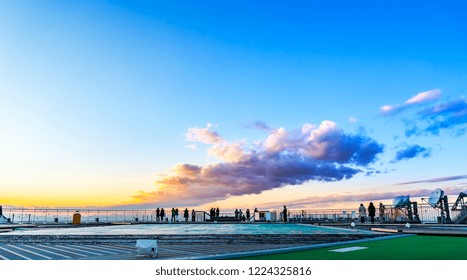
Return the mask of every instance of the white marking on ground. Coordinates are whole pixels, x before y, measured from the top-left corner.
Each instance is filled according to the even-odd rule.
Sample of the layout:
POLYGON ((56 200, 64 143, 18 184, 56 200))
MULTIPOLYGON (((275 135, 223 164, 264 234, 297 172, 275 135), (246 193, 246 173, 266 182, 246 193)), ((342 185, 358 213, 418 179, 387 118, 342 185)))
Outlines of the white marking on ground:
POLYGON ((10 250, 5 248, 6 247, 1 247, 1 249, 8 252, 18 256, 24 259, 28 260, 32 260, 32 259, 16 252, 10 250))
POLYGON ((0 255, 0 258, 3 260, 10 260, 8 258, 2 255, 0 255))
POLYGON ((66 247, 61 245, 58 245, 58 246, 67 248, 73 250, 75 250, 79 252, 92 254, 95 255, 102 256, 103 254, 93 252, 88 250, 84 250, 78 249, 75 247, 82 248, 82 246, 68 245, 66 247))
POLYGON ((117 252, 113 251, 105 250, 101 248, 97 247, 97 249, 95 246, 85 245, 81 245, 82 248, 85 248, 92 251, 100 252, 110 254, 118 254, 117 252))
POLYGON ((134 249, 127 249, 117 248, 111 245, 101 245, 101 247, 107 248, 107 249, 115 251, 121 253, 131 253, 136 252, 136 248, 134 249))
MULTIPOLYGON (((54 247, 53 245, 53 249, 58 251, 66 253, 75 255, 83 257, 89 257, 86 255, 81 254, 74 252, 72 252, 68 250, 62 250, 64 249, 55 248, 59 245, 55 245, 54 247)), ((38 246, 45 247, 45 245, 36 245, 38 246)))
POLYGON ((329 250, 331 252, 339 252, 339 253, 355 251, 359 250, 368 249, 368 247, 364 247, 355 246, 351 247, 348 247, 339 249, 329 250))
POLYGON ((106 246, 110 246, 120 248, 129 249, 133 249, 137 247, 133 246, 125 245, 117 244, 113 244, 111 245, 104 245, 106 246))
POLYGON ((10 245, 9 246, 18 249, 16 250, 21 250, 30 254, 32 254, 46 259, 51 260, 52 258, 38 253, 33 251, 28 250, 14 245, 10 245))
POLYGON ((70 258, 70 256, 63 255, 58 253, 54 252, 44 249, 39 248, 38 246, 24 245, 23 246, 37 250, 51 254, 66 258, 70 258))

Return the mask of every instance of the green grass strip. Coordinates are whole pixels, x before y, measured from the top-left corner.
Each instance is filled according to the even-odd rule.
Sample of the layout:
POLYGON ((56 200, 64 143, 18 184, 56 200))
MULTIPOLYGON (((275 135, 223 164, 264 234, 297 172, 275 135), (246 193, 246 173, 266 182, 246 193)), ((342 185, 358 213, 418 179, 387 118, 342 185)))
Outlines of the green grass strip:
POLYGON ((409 237, 365 242, 348 245, 284 253, 238 258, 245 260, 467 260, 467 238, 463 237, 431 236, 413 236, 409 237), (330 252, 330 250, 349 247, 353 246, 368 247, 368 249, 354 251, 342 253, 336 252, 330 252))

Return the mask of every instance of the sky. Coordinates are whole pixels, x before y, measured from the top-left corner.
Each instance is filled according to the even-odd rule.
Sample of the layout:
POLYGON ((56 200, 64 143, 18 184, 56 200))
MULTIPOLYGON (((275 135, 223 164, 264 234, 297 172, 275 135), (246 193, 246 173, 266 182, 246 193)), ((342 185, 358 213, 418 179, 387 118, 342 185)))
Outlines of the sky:
POLYGON ((467 20, 464 15, 466 4, 460 1, 287 1, 99 1, 0 0, 0 205, 19 207, 90 207, 136 209, 152 209, 156 207, 241 208, 277 208, 287 205, 292 208, 355 208, 370 201, 390 203, 394 196, 410 195, 417 200, 439 187, 454 199, 467 188, 467 96, 467 20))

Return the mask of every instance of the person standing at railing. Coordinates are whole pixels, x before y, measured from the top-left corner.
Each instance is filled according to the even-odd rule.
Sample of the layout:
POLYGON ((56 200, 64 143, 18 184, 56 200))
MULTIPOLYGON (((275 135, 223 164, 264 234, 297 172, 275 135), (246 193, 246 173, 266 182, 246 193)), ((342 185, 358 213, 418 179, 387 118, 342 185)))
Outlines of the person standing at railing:
POLYGON ((376 211, 375 207, 371 201, 368 207, 368 213, 372 224, 374 223, 374 219, 376 211))
POLYGON ((156 222, 160 222, 160 210, 158 207, 156 210, 156 222))
POLYGON ((175 210, 173 207, 171 210, 171 222, 175 222, 175 210))
POLYGON ((217 207, 215 211, 215 216, 218 217, 219 217, 220 213, 219 207, 217 207))
POLYGON ((366 209, 363 204, 360 204, 359 209, 358 208, 361 223, 364 223, 365 222, 366 214, 366 209))
POLYGON ((286 207, 287 206, 282 206, 284 207, 282 212, 283 216, 282 214, 283 218, 283 220, 286 224, 288 221, 288 211, 286 207))
POLYGON ((241 222, 242 219, 242 215, 243 215, 241 208, 238 212, 238 218, 241 222))
POLYGON ((196 220, 196 214, 194 209, 192 209, 192 214, 191 212, 192 218, 192 222, 195 222, 196 220))
POLYGON ((215 208, 211 208, 210 211, 209 215, 211 220, 214 218, 215 218, 215 208))
POLYGON ((235 209, 235 213, 234 211, 235 215, 235 219, 238 219, 239 215, 239 213, 238 209, 235 209))
POLYGON ((381 224, 383 221, 384 223, 384 217, 385 207, 381 202, 379 205, 379 214, 381 224))
POLYGON ((177 207, 175 210, 175 221, 179 222, 179 210, 177 207))
POLYGON ((188 222, 189 214, 189 212, 187 208, 184 210, 184 214, 185 222, 188 222))
POLYGON ((250 219, 250 211, 248 208, 246 211, 246 219, 249 223, 250 219))
POLYGON ((164 208, 161 208, 160 213, 160 218, 161 222, 164 222, 165 220, 165 212, 164 208))

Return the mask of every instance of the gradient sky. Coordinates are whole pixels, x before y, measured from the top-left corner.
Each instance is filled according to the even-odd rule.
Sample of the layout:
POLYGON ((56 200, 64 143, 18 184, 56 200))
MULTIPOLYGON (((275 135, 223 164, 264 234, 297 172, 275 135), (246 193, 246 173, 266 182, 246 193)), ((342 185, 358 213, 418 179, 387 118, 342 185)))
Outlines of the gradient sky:
POLYGON ((89 206, 135 208, 186 206, 233 208, 276 207, 286 204, 296 208, 350 207, 366 201, 387 201, 397 195, 426 196, 438 186, 454 196, 467 188, 467 32, 466 5, 461 1, 264 1, 3 1, 0 9, 0 204, 21 207, 78 207, 89 206))

